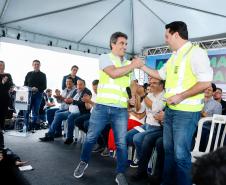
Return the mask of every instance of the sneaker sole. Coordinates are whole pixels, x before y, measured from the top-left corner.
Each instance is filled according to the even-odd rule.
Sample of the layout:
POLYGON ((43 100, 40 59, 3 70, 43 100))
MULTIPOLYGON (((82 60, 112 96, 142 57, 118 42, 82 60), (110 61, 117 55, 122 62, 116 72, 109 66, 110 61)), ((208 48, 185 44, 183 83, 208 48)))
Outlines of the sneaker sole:
POLYGON ((117 179, 118 178, 115 178, 115 182, 119 185, 119 183, 117 179))
POLYGON ((115 178, 115 182, 119 185, 119 183, 117 179, 118 178, 115 178))
POLYGON ((77 176, 76 176, 74 172, 73 176, 78 179, 79 178, 81 178, 84 174, 84 173, 88 166, 88 163, 84 169, 83 173, 81 175, 77 176))
POLYGON ((110 157, 110 154, 105 155, 101 154, 102 157, 110 157))
POLYGON ((138 168, 138 164, 137 166, 130 165, 131 168, 138 168))

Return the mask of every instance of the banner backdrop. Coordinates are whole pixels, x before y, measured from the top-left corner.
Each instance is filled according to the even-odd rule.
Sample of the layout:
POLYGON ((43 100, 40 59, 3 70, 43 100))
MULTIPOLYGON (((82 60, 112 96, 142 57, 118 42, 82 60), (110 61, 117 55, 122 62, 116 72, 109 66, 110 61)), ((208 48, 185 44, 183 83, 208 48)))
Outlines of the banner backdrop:
MULTIPOLYGON (((213 69, 214 74, 213 81, 216 85, 218 87, 222 88, 223 92, 223 99, 226 99, 226 48, 221 48, 223 49, 213 49, 207 50, 211 65, 211 66, 213 69)), ((159 55, 150 55, 146 57, 146 65, 151 68, 156 69, 160 69, 166 62, 171 55, 172 54, 163 54, 159 55)), ((146 75, 146 80, 144 81, 147 81, 147 77, 146 75)))

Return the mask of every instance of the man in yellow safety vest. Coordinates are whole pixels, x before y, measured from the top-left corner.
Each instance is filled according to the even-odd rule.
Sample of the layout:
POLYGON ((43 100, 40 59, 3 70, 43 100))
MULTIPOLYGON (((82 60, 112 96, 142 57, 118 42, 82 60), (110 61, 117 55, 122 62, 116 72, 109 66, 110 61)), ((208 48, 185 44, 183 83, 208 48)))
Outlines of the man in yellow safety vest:
POLYGON ((207 53, 202 49, 192 44, 188 39, 188 33, 187 26, 184 22, 178 21, 165 25, 165 41, 174 52, 164 66, 158 71, 144 66, 140 68, 154 78, 166 80, 165 87, 165 96, 166 104, 163 134, 163 138, 165 157, 162 185, 169 185, 173 184, 182 185, 192 185, 191 178, 191 156, 190 152, 192 139, 199 119, 200 119, 200 111, 202 110, 204 103, 204 96, 203 91, 210 86, 213 77, 213 73, 207 53))
POLYGON ((92 148, 95 143, 97 138, 106 125, 110 123, 112 128, 114 132, 115 141, 117 148, 117 166, 116 173, 117 173, 115 181, 120 185, 128 185, 124 174, 127 164, 127 148, 126 139, 127 127, 128 115, 127 110, 128 98, 127 89, 130 85, 131 80, 131 72, 134 68, 138 68, 143 65, 137 60, 131 61, 126 60, 124 56, 126 51, 127 45, 127 35, 120 32, 116 32, 111 36, 110 43, 110 47, 112 52, 108 54, 101 55, 100 59, 99 68, 99 81, 96 100, 96 104, 93 109, 90 119, 89 123, 89 127, 86 139, 83 145, 81 156, 81 160, 74 172, 74 177, 79 178, 83 176, 85 170, 88 166, 92 148))

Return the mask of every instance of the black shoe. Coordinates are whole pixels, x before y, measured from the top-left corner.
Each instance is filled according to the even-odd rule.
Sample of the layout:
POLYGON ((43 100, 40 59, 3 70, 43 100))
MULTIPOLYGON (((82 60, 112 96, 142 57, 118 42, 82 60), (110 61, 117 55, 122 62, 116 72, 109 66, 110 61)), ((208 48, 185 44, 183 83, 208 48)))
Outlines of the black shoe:
POLYGON ((35 130, 40 130, 41 129, 40 124, 37 124, 34 126, 35 130))
POLYGON ((138 168, 138 162, 140 162, 136 159, 132 161, 130 165, 130 167, 134 168, 138 168))
POLYGON ((74 140, 72 138, 68 138, 64 141, 64 145, 65 144, 69 145, 73 143, 74 140))
POLYGON ((40 128, 43 129, 47 129, 48 128, 48 124, 44 122, 41 122, 40 124, 40 128))
POLYGON ((55 133, 54 136, 54 138, 58 138, 63 136, 62 133, 55 133))
POLYGON ((54 137, 46 135, 45 137, 39 138, 41 142, 42 141, 43 142, 54 141, 54 137))
POLYGON ((148 178, 148 174, 144 172, 145 173, 136 173, 130 177, 130 180, 135 182, 143 180, 147 178, 148 178))
POLYGON ((161 179, 160 181, 161 178, 157 176, 153 175, 152 175, 148 177, 148 185, 160 185, 161 183, 161 179))
POLYGON ((102 152, 104 151, 104 147, 103 147, 98 144, 96 144, 93 149, 92 151, 93 153, 102 152))
POLYGON ((33 129, 32 128, 31 133, 35 133, 35 130, 33 129))

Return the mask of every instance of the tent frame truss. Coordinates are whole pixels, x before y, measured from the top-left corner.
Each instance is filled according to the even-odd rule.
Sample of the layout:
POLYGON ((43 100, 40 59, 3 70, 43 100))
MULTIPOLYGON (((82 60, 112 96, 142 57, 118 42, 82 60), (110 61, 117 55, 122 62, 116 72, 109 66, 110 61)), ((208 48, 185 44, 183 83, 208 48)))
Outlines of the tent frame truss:
MULTIPOLYGON (((196 41, 192 42, 193 44, 198 45, 202 48, 205 49, 213 49, 222 48, 226 47, 226 38, 221 38, 219 39, 206 40, 200 41, 196 41)), ((143 56, 150 55, 167 54, 172 53, 172 52, 168 46, 159 46, 161 47, 157 47, 145 48, 143 49, 142 54, 143 56)))

